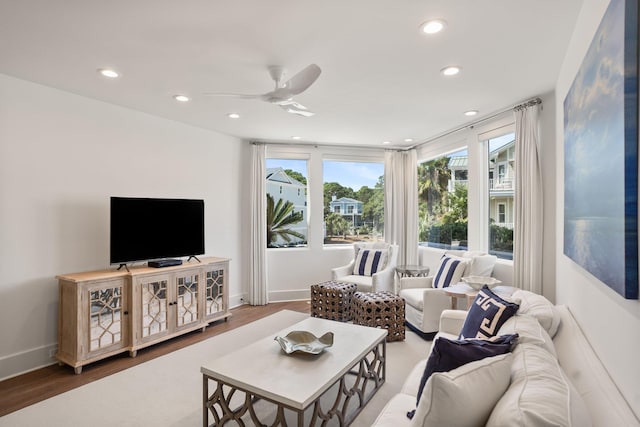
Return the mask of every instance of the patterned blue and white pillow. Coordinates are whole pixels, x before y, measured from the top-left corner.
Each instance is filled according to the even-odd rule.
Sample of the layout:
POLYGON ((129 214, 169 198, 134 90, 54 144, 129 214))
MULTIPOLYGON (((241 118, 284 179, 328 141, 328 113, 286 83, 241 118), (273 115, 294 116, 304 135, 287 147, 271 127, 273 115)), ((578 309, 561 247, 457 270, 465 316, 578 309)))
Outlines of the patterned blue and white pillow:
POLYGON ((462 276, 468 263, 468 261, 455 257, 444 255, 441 259, 432 283, 434 288, 444 288, 457 283, 460 282, 462 276))
POLYGON ((376 250, 360 249, 356 258, 353 271, 353 275, 370 276, 379 271, 383 270, 387 263, 388 254, 388 250, 376 250))
POLYGON ((506 321, 517 313, 520 304, 518 304, 505 300, 493 292, 485 285, 478 293, 469 310, 460 334, 458 339, 468 339, 472 338, 489 339, 497 335, 500 328, 506 321))

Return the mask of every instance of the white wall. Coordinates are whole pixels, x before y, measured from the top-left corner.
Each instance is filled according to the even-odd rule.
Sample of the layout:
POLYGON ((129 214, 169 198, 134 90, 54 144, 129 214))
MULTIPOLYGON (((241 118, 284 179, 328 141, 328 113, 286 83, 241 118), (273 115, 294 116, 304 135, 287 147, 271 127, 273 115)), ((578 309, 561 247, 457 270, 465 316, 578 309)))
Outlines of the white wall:
POLYGON ((0 343, 0 379, 53 362, 49 355, 57 341, 57 274, 109 268, 109 196, 174 197, 201 198, 205 200, 206 254, 231 258, 230 271, 230 294, 233 306, 246 291, 242 286, 246 281, 244 264, 246 249, 241 243, 244 203, 240 184, 248 185, 241 173, 248 151, 248 145, 234 138, 71 94, 0 74, 0 343))
POLYGON ((563 178, 564 174, 563 129, 563 102, 591 42, 592 38, 609 3, 609 0, 586 0, 583 6, 556 85, 556 115, 557 119, 556 174, 557 179, 556 200, 556 217, 557 237, 556 241, 557 287, 557 303, 568 305, 590 342, 636 414, 640 417, 640 365, 637 358, 640 353, 640 302, 636 300, 626 300, 580 267, 563 254, 563 199, 564 189, 563 178))

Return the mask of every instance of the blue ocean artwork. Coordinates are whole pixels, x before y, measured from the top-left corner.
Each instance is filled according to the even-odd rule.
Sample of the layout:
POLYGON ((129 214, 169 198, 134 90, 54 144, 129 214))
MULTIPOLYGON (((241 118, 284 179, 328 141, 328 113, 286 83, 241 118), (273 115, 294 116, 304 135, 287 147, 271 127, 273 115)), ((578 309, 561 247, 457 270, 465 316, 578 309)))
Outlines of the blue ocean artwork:
POLYGON ((637 112, 637 22, 631 26, 626 21, 630 13, 637 17, 637 0, 612 0, 598 29, 564 102, 564 253, 588 272, 626 298, 638 298, 637 178, 637 112))

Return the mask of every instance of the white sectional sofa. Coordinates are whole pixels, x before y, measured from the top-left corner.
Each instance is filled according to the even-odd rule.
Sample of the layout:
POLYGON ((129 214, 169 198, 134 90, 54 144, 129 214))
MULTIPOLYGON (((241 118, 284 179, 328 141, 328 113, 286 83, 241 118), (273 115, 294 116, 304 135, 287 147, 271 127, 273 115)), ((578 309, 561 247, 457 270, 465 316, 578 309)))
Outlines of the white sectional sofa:
MULTIPOLYGON (((426 358, 417 364, 406 380, 400 392, 391 399, 379 415, 374 425, 380 427, 423 426, 566 426, 583 427, 640 426, 640 421, 628 405, 587 341, 567 306, 554 306, 543 297, 524 291, 517 291, 510 299, 521 304, 517 314, 504 323, 497 335, 518 332, 520 339, 514 350, 506 355, 491 357, 464 365, 449 372, 434 373, 428 381, 413 419, 407 418, 407 412, 415 408, 418 389, 427 362, 426 358), (494 365, 508 368, 506 380, 492 371, 483 377, 477 373, 493 369, 494 365)), ((436 338, 442 337, 456 339, 464 323, 467 311, 447 310, 441 314, 440 329, 436 338)))

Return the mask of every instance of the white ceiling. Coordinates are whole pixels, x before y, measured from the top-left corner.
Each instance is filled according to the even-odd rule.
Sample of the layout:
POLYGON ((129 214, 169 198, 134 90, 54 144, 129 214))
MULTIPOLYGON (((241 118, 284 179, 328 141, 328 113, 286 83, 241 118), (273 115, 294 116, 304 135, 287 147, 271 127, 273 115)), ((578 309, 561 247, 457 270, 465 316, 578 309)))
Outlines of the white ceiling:
POLYGON ((410 146, 533 97, 552 91, 583 0, 225 0, 0 0, 0 72, 99 100, 246 139, 291 142, 294 135, 307 142, 334 144, 379 146, 388 139, 392 146, 410 146), (274 88, 267 69, 270 64, 286 67, 289 77, 313 62, 323 69, 318 81, 295 99, 317 113, 309 118, 286 113, 278 107, 262 101, 202 96, 202 92, 266 93, 274 88), (431 37, 419 33, 418 25, 431 18, 444 18, 449 24, 444 32, 431 37), (442 67, 454 64, 463 67, 461 75, 446 79, 439 74, 442 67), (119 79, 109 80, 97 74, 96 69, 110 67, 122 73, 119 79), (193 100, 181 105, 171 97, 176 94, 186 94, 193 100), (481 112, 474 118, 466 118, 462 112, 472 109, 481 112), (242 118, 233 120, 225 115, 236 111, 242 118))

